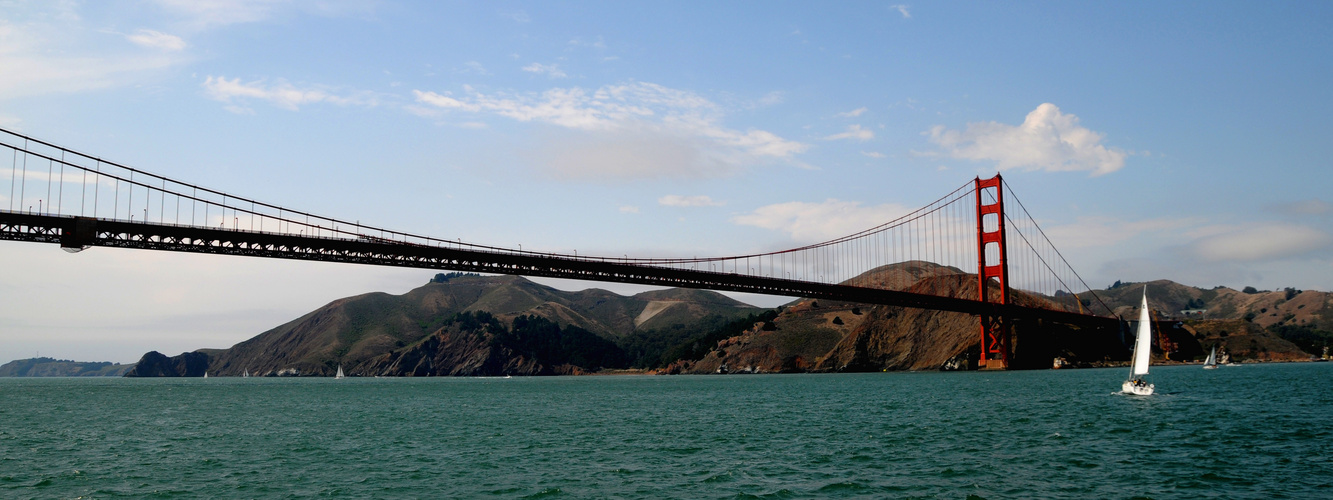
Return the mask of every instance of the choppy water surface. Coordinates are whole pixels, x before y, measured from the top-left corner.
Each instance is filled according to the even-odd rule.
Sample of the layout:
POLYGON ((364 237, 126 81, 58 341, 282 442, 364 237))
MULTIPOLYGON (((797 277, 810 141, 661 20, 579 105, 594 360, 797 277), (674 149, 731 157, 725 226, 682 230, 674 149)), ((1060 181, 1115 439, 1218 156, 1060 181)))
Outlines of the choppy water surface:
POLYGON ((1333 363, 1234 366, 1205 372, 1196 366, 1154 369, 1159 394, 1148 398, 1114 395, 1124 377, 1123 369, 993 373, 903 373, 832 375, 566 377, 495 379, 0 379, 0 498, 142 497, 171 498, 407 497, 600 498, 1024 498, 1333 497, 1333 363))

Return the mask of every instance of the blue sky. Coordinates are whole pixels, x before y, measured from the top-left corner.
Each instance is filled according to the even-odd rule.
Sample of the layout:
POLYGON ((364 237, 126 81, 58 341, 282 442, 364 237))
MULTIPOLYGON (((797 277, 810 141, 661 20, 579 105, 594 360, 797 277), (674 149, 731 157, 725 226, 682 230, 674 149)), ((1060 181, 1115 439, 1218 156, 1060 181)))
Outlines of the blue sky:
MULTIPOLYGON (((724 255, 790 247, 867 228, 932 201, 975 177, 1000 173, 1090 285, 1167 278, 1190 285, 1333 290, 1333 126, 1331 4, 1320 2, 1095 3, 701 2, 445 2, 224 0, 198 1, 0 2, 0 126, 188 182, 302 210, 445 238, 535 250, 635 256, 724 255)), ((0 360, 42 355, 89 360, 135 361, 143 352, 229 346, 339 297, 374 291, 401 293, 427 281, 431 271, 100 249, 69 256, 52 246, 4 242, 0 247, 0 360)), ((547 281, 569 290, 588 284, 547 281)), ((743 298, 771 306, 779 299, 743 298)))

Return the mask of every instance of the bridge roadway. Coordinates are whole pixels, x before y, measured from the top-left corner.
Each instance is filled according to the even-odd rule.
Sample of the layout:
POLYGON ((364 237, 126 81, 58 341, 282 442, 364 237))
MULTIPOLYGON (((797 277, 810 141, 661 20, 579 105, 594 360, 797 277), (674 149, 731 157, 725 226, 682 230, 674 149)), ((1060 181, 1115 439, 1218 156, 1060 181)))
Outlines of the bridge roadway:
POLYGON ((18 212, 0 210, 0 240, 54 243, 69 249, 98 246, 363 264, 641 284, 821 299, 977 314, 1000 315, 1011 319, 1028 318, 1090 328, 1118 328, 1118 319, 1028 307, 990 304, 974 300, 879 289, 730 273, 638 265, 599 258, 574 258, 533 253, 506 253, 401 243, 367 236, 358 239, 318 237, 277 233, 18 212))

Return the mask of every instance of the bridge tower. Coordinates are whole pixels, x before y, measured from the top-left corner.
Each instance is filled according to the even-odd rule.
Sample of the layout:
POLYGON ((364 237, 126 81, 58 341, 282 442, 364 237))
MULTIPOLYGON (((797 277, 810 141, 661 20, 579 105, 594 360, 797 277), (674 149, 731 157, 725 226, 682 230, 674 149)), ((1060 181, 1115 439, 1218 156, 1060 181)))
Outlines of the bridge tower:
MULTIPOLYGON (((975 178, 975 189, 977 212, 978 258, 978 291, 979 301, 1007 305, 1009 292, 1002 177, 998 174, 990 179, 975 178), (988 290, 993 286, 998 286, 998 302, 994 302, 988 290), (993 202, 987 202, 986 198, 993 198, 993 202)), ((978 367, 982 369, 1005 369, 1009 365, 1010 349, 1010 325, 1007 319, 998 313, 984 312, 980 316, 981 349, 978 367)))

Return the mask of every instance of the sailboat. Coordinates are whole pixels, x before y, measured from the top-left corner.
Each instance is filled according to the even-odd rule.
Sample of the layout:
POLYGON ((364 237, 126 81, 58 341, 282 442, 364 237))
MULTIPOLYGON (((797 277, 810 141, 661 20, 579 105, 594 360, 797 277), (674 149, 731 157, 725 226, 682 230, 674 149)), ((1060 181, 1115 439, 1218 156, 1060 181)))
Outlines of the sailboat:
POLYGON ((341 365, 339 365, 337 372, 335 376, 335 379, 341 379, 345 378, 341 365))
POLYGON ((1206 369, 1217 369, 1217 349, 1214 345, 1210 354, 1205 361, 1203 368, 1206 369))
POLYGON ((248 369, 246 369, 243 374, 243 378, 247 378, 250 376, 248 372, 248 369))
POLYGON ((1129 377, 1122 385, 1122 393, 1138 395, 1149 395, 1153 394, 1155 386, 1147 382, 1142 378, 1149 373, 1151 342, 1151 324, 1146 296, 1146 287, 1145 285, 1141 306, 1131 364, 1131 371, 1129 377))
POLYGON ((208 374, 206 370, 203 375, 203 378, 206 379, 208 378, 208 374))

